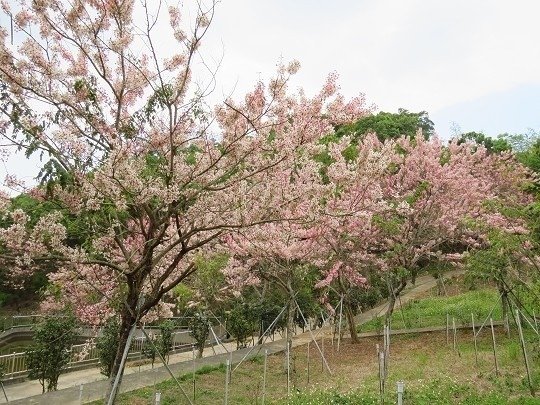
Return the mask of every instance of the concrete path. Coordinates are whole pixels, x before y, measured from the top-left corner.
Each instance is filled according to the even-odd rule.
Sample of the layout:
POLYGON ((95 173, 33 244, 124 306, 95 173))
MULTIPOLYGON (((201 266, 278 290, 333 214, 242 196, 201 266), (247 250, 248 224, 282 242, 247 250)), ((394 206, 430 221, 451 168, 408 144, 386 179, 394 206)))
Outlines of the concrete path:
MULTIPOLYGON (((11 404, 17 404, 76 405, 97 400, 104 398, 108 382, 104 376, 100 374, 98 369, 94 368, 64 374, 59 377, 58 391, 41 394, 41 386, 38 381, 30 381, 6 386, 6 391, 11 404)), ((196 369, 209 365, 218 365, 226 362, 227 358, 231 359, 233 364, 237 364, 249 352, 248 358, 263 353, 265 349, 270 354, 281 352, 285 350, 285 341, 281 339, 253 348, 235 350, 236 344, 231 342, 224 345, 230 354, 221 346, 214 346, 215 354, 212 348, 206 348, 204 353, 205 357, 195 360, 196 369)), ((166 369, 156 359, 156 367, 152 370, 150 365, 144 365, 140 367, 126 367, 120 390, 120 392, 126 392, 149 386, 171 378, 166 369)), ((402 305, 417 298, 437 285, 432 276, 422 276, 417 279, 414 286, 409 286, 402 294, 401 301, 402 305)), ((169 367, 176 377, 193 371, 192 352, 173 354, 169 362, 169 367)), ((315 336, 319 339, 331 335, 332 329, 329 325, 317 330, 298 334, 293 339, 293 347, 305 345, 315 336)), ((370 321, 374 317, 384 313, 388 305, 385 303, 358 315, 355 318, 358 325, 370 321)), ((454 277, 464 272, 458 270, 446 274, 445 278, 454 277)), ((5 399, 0 396, 0 403, 5 403, 5 399)), ((370 333, 365 336, 377 334, 370 333)))

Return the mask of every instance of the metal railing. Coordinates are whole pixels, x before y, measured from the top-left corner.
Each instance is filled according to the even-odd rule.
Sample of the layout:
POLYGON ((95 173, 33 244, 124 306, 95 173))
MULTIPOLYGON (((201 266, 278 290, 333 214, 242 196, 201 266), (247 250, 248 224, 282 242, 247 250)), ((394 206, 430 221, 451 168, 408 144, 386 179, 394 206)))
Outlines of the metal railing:
POLYGON ((46 316, 42 315, 33 314, 31 315, 15 315, 7 317, 0 317, 0 331, 8 330, 13 328, 26 327, 32 326, 40 322, 46 316))
MULTIPOLYGON (((94 341, 89 343, 73 345, 70 350, 70 360, 65 369, 77 368, 84 365, 99 363, 99 355, 94 341)), ((28 372, 26 357, 26 352, 19 352, 5 355, 0 355, 0 369, 4 369, 4 379, 12 379, 16 377, 25 376, 28 372)), ((138 336, 133 341, 128 355, 129 360, 144 359, 143 349, 147 340, 145 336, 138 336)), ((192 347, 192 343, 181 342, 183 335, 189 334, 189 331, 173 332, 173 345, 171 353, 176 353, 192 347)), ((215 344, 214 340, 210 340, 206 343, 215 344)))

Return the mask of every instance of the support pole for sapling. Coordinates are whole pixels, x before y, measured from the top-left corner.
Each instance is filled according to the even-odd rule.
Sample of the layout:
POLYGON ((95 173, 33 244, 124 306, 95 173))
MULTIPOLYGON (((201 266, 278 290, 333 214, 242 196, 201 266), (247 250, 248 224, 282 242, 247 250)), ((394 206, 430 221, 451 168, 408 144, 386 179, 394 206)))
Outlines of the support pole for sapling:
POLYGON ((229 386, 230 368, 231 368, 230 361, 228 358, 226 361, 225 384, 225 388, 224 401, 224 405, 228 405, 228 394, 229 386))
POLYGON ((6 400, 6 403, 9 403, 9 400, 6 392, 5 389, 3 382, 4 381, 0 381, 0 386, 2 389, 4 396, 6 400))
POLYGON ((397 404, 399 405, 403 405, 404 384, 404 382, 402 381, 398 381, 397 384, 397 393, 398 399, 397 404))
POLYGON ((496 347, 495 334, 494 329, 493 322, 492 318, 490 318, 490 322, 492 338, 493 349, 494 361, 496 376, 500 375, 499 374, 497 356, 496 351, 496 347))
POLYGON ((447 312, 446 317, 446 343, 448 346, 449 342, 449 315, 447 312))
POLYGON ((532 382, 530 368, 526 349, 525 342, 521 325, 519 310, 517 308, 516 311, 516 319, 522 350, 523 355, 528 379, 528 382, 531 394, 533 396, 535 395, 533 383, 532 382))
POLYGON ((286 345, 287 347, 286 353, 287 369, 287 395, 289 398, 290 394, 290 341, 287 341, 286 345))
POLYGON ((262 397, 262 399, 261 404, 264 405, 265 401, 266 385, 267 364, 268 352, 268 350, 265 350, 264 360, 263 377, 262 397))
POLYGON ((324 337, 321 337, 321 368, 324 373, 324 337))
POLYGON ((307 347, 307 382, 309 385, 310 379, 310 343, 312 342, 308 342, 307 347))
POLYGON ((456 328, 455 319, 456 318, 452 317, 452 321, 453 335, 453 347, 454 351, 457 351, 457 333, 456 328))
POLYGON ((195 403, 196 395, 196 380, 195 354, 195 347, 196 346, 192 345, 192 372, 193 396, 193 403, 195 403))
POLYGON ((117 372, 107 403, 107 405, 112 405, 114 400, 116 391, 118 388, 121 378, 122 373, 120 371, 124 369, 125 362, 127 358, 131 345, 135 331, 136 327, 135 322, 131 327, 124 350, 120 365, 119 367, 119 372, 117 372))
POLYGON ((337 349, 338 353, 340 351, 341 335, 342 314, 343 310, 343 300, 344 298, 342 294, 340 305, 339 321, 338 328, 338 334, 337 349))
POLYGON ((380 351, 379 355, 380 383, 380 387, 381 399, 384 403, 385 382, 385 378, 386 378, 384 370, 385 356, 384 351, 380 351))
POLYGON ((478 366, 478 360, 477 341, 475 327, 475 322, 474 315, 475 314, 471 313, 472 324, 473 336, 474 343, 475 357, 475 361, 477 368, 478 366))
MULTIPOLYGON (((321 354, 323 362, 327 369, 330 374, 332 376, 332 372, 324 356, 324 352, 322 351, 321 350, 311 330, 309 330, 310 335, 311 339, 321 354)), ((297 301, 295 300, 298 310, 305 324, 307 321, 297 301)))

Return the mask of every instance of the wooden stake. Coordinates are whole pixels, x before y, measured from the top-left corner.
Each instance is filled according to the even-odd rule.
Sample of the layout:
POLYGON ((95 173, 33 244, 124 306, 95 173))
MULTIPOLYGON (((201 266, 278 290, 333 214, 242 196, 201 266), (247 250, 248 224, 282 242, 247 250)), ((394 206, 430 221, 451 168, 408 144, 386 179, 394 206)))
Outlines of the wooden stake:
POLYGON ((516 309, 516 318, 521 345, 525 363, 529 386, 531 394, 533 397, 535 394, 531 376, 529 364, 525 343, 522 330, 520 318, 520 314, 518 309, 516 309))
POLYGON ((492 337, 493 351, 496 376, 499 376, 498 365, 496 350, 496 345, 494 329, 493 322, 492 318, 490 318, 491 331, 492 337))

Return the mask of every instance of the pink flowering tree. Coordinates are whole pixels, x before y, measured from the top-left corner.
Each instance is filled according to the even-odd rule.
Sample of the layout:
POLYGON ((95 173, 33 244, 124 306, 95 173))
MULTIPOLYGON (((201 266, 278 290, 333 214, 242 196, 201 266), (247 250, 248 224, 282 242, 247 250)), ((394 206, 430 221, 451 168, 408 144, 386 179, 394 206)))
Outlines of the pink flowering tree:
POLYGON ((459 262, 463 253, 468 249, 480 245, 483 235, 476 227, 475 223, 491 223, 497 227, 520 226, 507 220, 498 210, 489 209, 489 201, 503 201, 509 197, 526 200, 520 188, 525 180, 524 172, 516 162, 503 156, 486 154, 485 149, 452 142, 447 146, 437 139, 426 141, 417 136, 417 140, 403 139, 399 141, 394 161, 391 167, 392 175, 387 177, 384 190, 385 198, 392 209, 385 215, 377 219, 379 225, 384 232, 377 248, 385 262, 390 303, 386 319, 391 315, 397 298, 410 278, 414 279, 418 270, 433 260, 440 261, 459 262))
POLYGON ((321 268, 323 277, 315 288, 332 289, 343 298, 343 308, 349 329, 352 341, 357 342, 356 324, 354 318, 356 307, 352 300, 352 292, 359 287, 368 288, 365 274, 375 269, 379 273, 384 264, 373 249, 381 237, 381 231, 374 218, 385 213, 389 208, 383 194, 383 182, 394 154, 394 142, 381 143, 374 134, 369 134, 357 142, 351 143, 349 138, 343 138, 337 142, 328 144, 327 152, 330 160, 325 173, 331 191, 321 208, 322 212, 317 234, 317 255, 314 262, 321 268))
POLYGON ((89 0, 72 2, 19 0, 13 10, 5 0, 1 7, 13 16, 17 46, 13 46, 5 29, 0 30, 0 133, 6 142, 30 154, 39 152, 46 161, 40 175, 46 186, 34 190, 37 197, 54 200, 62 210, 49 215, 34 227, 29 227, 23 212, 10 211, 11 224, 1 232, 1 242, 9 253, 2 256, 4 263, 12 267, 14 274, 29 274, 41 260, 54 260, 59 269, 51 278, 52 288, 46 301, 48 308, 67 303, 86 322, 97 323, 114 314, 121 315, 120 341, 110 380, 123 373, 119 363, 132 326, 145 317, 167 314, 163 299, 196 270, 195 256, 211 253, 217 240, 230 231, 273 222, 296 213, 287 206, 309 199, 309 176, 293 182, 291 172, 309 173, 315 141, 333 130, 334 125, 353 120, 366 113, 361 97, 347 102, 337 93, 336 76, 331 75, 319 94, 310 99, 301 92, 292 96, 287 90, 288 77, 298 69, 297 62, 281 67, 267 86, 261 82, 240 101, 227 100, 212 112, 205 108, 205 99, 212 87, 192 80, 194 64, 199 62, 199 47, 214 15, 214 4, 197 6, 195 19, 190 26, 183 23, 179 8, 156 3, 114 0, 103 3, 89 0), (85 241, 76 245, 66 244, 66 231, 61 218, 64 212, 78 216, 87 231, 85 241), (167 34, 175 43, 175 53, 160 54, 160 39, 167 34), (168 11, 169 27, 165 30, 161 23, 168 11))

